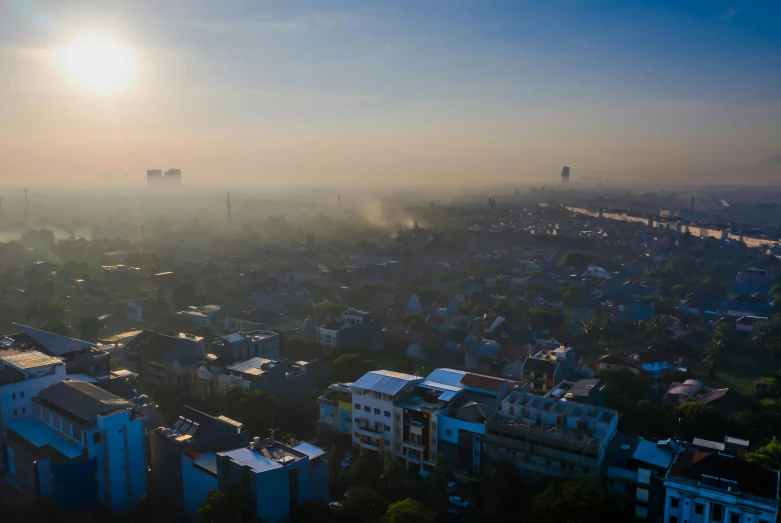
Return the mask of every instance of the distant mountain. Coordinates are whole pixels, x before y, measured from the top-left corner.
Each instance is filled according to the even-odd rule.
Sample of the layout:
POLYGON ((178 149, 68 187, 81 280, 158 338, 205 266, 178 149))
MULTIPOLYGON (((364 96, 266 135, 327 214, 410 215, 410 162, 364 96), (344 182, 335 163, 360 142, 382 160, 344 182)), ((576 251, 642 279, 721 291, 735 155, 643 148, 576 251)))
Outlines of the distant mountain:
POLYGON ((762 161, 759 165, 765 167, 772 167, 781 166, 781 154, 773 156, 762 161))

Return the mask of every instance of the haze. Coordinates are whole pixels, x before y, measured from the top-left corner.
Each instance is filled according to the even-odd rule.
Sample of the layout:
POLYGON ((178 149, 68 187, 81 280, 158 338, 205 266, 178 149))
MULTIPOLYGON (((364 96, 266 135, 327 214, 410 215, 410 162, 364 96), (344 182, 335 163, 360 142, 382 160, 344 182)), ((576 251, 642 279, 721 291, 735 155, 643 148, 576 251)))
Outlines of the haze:
POLYGON ((573 166, 573 176, 626 180, 654 180, 774 183, 778 178, 780 161, 761 163, 781 152, 781 5, 774 2, 664 1, 644 2, 569 1, 561 2, 369 2, 347 1, 279 2, 147 1, 90 2, 17 0, 0 5, 0 184, 17 186, 103 180, 142 185, 146 169, 180 167, 187 185, 281 186, 455 186, 555 179, 564 164, 573 166), (128 67, 111 68, 109 82, 93 59, 77 63, 78 80, 65 73, 60 53, 88 34, 110 41, 109 64, 127 51, 128 67))

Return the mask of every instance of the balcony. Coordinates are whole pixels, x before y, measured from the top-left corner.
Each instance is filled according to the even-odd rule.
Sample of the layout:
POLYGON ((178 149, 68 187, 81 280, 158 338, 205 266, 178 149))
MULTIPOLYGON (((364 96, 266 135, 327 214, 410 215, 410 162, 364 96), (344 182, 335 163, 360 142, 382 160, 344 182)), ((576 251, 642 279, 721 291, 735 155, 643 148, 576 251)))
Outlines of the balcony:
POLYGON ((360 435, 372 438, 382 438, 384 433, 383 430, 377 430, 364 425, 353 424, 353 429, 355 433, 360 435))
POLYGON ((405 440, 402 441, 402 446, 405 447, 410 448, 414 450, 420 451, 424 451, 427 447, 425 445, 421 443, 417 443, 405 440))
POLYGON ((366 449, 375 451, 379 452, 379 445, 372 444, 370 440, 366 440, 362 438, 358 442, 360 447, 366 449))
POLYGON ((321 403, 325 403, 334 406, 338 406, 338 402, 336 398, 323 395, 325 396, 319 396, 318 401, 321 403))

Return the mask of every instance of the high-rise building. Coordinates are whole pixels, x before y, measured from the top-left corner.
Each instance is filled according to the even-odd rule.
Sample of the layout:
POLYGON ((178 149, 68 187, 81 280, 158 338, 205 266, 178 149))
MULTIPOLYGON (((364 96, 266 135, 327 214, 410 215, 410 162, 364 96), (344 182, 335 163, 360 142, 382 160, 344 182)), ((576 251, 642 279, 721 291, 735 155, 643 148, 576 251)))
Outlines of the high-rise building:
POLYGON ((564 166, 562 170, 561 177, 562 184, 563 183, 569 183, 570 175, 570 167, 566 166, 564 166))
POLYGON ((147 184, 150 185, 158 183, 163 180, 163 175, 162 170, 156 169, 147 170, 147 184))
POLYGON ((172 184, 181 184, 181 169, 171 169, 165 171, 164 179, 167 183, 172 184))

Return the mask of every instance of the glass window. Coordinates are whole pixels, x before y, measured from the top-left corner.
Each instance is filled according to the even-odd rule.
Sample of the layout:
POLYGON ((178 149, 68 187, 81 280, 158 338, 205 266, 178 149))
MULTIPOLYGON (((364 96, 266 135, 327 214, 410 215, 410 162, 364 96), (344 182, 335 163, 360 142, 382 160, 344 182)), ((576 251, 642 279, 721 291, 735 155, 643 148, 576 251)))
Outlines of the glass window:
POLYGON ((381 412, 382 411, 378 408, 374 408, 374 413, 375 415, 379 415, 381 412))
POLYGON ((702 515, 704 512, 704 505, 700 503, 695 503, 694 510, 696 515, 702 515))
POLYGON ((354 408, 360 410, 361 406, 360 404, 356 403, 354 404, 354 408))
POLYGON ((93 443, 100 443, 101 439, 101 433, 99 432, 95 432, 93 435, 93 443))
POLYGON ((679 506, 679 502, 680 502, 679 498, 671 498, 670 500, 670 504, 671 508, 678 508, 679 506))
POLYGON ((21 391, 20 393, 20 397, 22 397, 23 399, 24 395, 24 391, 21 391))
POLYGON ((384 431, 389 432, 391 429, 392 428, 388 425, 384 425, 384 431))
POLYGON ((384 416, 390 418, 391 416, 391 415, 390 411, 384 411, 384 416))
POLYGON ((740 514, 737 514, 734 513, 730 514, 730 523, 740 523, 740 514))
POLYGON ((368 406, 364 406, 364 411, 367 412, 371 412, 371 408, 368 406))

